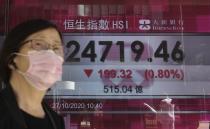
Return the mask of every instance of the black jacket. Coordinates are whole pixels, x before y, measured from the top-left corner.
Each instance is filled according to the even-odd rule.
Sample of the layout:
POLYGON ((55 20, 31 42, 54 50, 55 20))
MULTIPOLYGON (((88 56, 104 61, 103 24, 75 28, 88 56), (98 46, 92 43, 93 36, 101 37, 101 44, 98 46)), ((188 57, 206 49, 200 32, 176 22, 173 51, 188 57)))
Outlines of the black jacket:
MULTIPOLYGON (((10 85, 8 83, 6 87, 0 93, 0 129, 28 129, 23 116, 17 104, 17 102, 13 91, 10 85)), ((52 129, 64 129, 64 122, 62 117, 60 116, 55 112, 43 101, 42 105, 46 113, 50 119, 51 122, 54 128, 52 129)))

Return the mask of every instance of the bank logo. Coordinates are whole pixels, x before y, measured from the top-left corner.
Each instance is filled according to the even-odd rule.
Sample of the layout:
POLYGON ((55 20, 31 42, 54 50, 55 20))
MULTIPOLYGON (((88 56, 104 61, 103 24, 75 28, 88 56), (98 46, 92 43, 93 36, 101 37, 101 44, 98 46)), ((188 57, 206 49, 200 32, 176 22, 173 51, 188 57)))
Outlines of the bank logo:
POLYGON ((151 21, 148 19, 140 19, 139 22, 139 29, 142 30, 150 30, 151 28, 151 21))

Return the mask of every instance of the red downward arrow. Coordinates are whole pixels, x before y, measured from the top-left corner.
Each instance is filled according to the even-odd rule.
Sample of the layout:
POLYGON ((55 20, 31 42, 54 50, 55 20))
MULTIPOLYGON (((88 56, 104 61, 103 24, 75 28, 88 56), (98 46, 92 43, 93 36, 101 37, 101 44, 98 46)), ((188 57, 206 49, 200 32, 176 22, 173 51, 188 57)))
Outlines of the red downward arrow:
POLYGON ((88 78, 89 77, 90 77, 93 71, 92 69, 84 69, 84 71, 88 78))

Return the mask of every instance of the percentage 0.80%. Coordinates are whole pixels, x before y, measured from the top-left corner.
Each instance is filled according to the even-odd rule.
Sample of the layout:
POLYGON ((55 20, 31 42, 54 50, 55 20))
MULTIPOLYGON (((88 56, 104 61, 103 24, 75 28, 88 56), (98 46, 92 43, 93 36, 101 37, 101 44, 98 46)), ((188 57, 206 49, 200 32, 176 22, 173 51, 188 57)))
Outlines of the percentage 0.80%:
POLYGON ((183 70, 179 69, 159 69, 157 70, 147 69, 146 68, 145 73, 144 75, 146 80, 149 80, 157 78, 162 79, 170 79, 183 80, 184 78, 184 74, 183 70))

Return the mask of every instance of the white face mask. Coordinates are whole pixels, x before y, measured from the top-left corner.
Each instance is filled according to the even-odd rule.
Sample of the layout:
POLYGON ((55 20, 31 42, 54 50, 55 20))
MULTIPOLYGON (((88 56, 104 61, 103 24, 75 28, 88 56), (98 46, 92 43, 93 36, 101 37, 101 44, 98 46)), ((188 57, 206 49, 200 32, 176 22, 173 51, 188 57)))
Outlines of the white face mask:
POLYGON ((30 51, 29 50, 28 55, 21 54, 19 53, 15 53, 18 55, 27 56, 29 59, 29 67, 26 72, 21 72, 23 71, 17 70, 17 71, 24 76, 27 81, 34 87, 39 90, 46 90, 52 87, 54 83, 60 79, 62 75, 62 65, 64 61, 62 57, 56 54, 51 50, 43 50, 39 51, 30 51))

